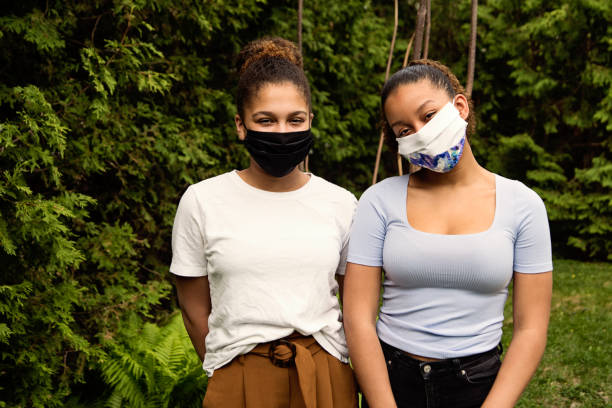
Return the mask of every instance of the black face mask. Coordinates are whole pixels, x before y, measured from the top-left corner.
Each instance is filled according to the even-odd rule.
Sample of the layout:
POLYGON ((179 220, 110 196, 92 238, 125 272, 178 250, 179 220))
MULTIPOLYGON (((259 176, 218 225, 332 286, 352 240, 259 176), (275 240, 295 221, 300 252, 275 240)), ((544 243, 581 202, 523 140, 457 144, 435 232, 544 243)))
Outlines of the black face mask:
POLYGON ((310 129, 302 131, 282 133, 276 132, 263 132, 250 130, 245 127, 246 135, 244 142, 245 146, 258 165, 267 173, 275 177, 282 177, 290 173, 300 162, 304 160, 310 149, 313 143, 313 138, 310 129))

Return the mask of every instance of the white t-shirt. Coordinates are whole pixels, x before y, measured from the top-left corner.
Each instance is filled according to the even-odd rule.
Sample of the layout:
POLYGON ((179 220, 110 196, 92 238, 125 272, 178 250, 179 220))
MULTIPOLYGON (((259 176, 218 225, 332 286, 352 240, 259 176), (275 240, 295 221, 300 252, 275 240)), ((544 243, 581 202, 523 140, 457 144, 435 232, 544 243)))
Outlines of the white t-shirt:
POLYGON ((244 182, 235 170, 200 182, 189 187, 181 199, 174 222, 172 241, 173 256, 170 270, 173 274, 189 277, 208 276, 212 308, 208 321, 209 332, 206 338, 206 354, 203 366, 209 376, 236 356, 247 353, 259 343, 272 341, 290 335, 294 330, 304 335, 312 335, 325 350, 342 361, 347 361, 348 352, 342 326, 335 274, 344 274, 349 231, 356 206, 356 199, 351 193, 314 175, 298 190, 287 192, 270 192, 255 188, 244 182))

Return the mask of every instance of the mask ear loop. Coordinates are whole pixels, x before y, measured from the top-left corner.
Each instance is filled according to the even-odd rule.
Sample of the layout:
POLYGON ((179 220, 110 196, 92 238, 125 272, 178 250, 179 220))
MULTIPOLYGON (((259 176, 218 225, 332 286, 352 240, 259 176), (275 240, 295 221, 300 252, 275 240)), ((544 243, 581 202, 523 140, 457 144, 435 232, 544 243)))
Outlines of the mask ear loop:
MULTIPOLYGON (((308 173, 310 173, 309 166, 309 154, 307 154, 303 161, 298 164, 298 169, 303 172, 308 173)), ((313 129, 312 128, 312 119, 309 126, 309 130, 313 129)))
MULTIPOLYGON (((244 120, 241 118, 240 117, 241 123, 241 127, 244 129, 245 133, 245 141, 246 139, 249 131, 244 120)), ((240 143, 244 143, 244 140, 240 141, 238 142, 240 143)))

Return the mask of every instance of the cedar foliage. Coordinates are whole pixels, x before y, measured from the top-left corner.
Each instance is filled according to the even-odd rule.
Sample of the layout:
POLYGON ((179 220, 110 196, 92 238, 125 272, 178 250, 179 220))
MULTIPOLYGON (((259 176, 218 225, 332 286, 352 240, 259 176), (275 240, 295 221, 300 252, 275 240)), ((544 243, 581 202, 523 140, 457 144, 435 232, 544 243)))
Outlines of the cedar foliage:
MULTIPOLYGON (((167 387, 138 379, 135 367, 122 359, 139 349, 136 337, 127 337, 121 325, 125 320, 138 327, 138 319, 161 321, 174 309, 167 270, 170 259, 170 233, 176 205, 184 189, 193 182, 246 164, 247 153, 234 142, 233 117, 235 113, 233 58, 242 45, 253 38, 272 33, 294 38, 295 7, 287 2, 243 1, 98 0, 93 2, 27 1, 0 3, 0 140, 2 176, 0 180, 0 315, 0 367, 1 385, 0 405, 45 407, 62 406, 69 400, 76 404, 94 394, 115 404, 136 404, 138 392, 166 396, 167 387), (116 362, 111 367, 134 378, 132 389, 109 373, 108 361, 116 362)), ((354 0, 330 7, 323 1, 310 3, 304 14, 308 76, 317 84, 312 96, 318 118, 314 134, 318 145, 312 165, 317 173, 355 186, 368 178, 365 160, 361 171, 359 159, 346 170, 338 163, 367 154, 365 138, 346 144, 353 131, 365 133, 374 127, 380 71, 386 48, 368 33, 386 31, 384 19, 375 15, 369 4, 354 0), (363 58, 363 67, 351 63, 363 58)), ((149 364, 154 382, 170 369, 164 365, 149 364)), ((193 367, 193 359, 182 362, 193 367)))
POLYGON ((487 160, 490 169, 521 180, 538 191, 547 205, 555 250, 567 257, 612 260, 612 140, 612 32, 612 3, 604 1, 565 0, 554 5, 542 0, 522 4, 507 0, 489 1, 482 11, 484 27, 484 49, 480 56, 479 66, 493 66, 501 71, 487 71, 488 80, 482 82, 479 116, 487 117, 486 130, 491 148, 487 160), (511 87, 500 87, 500 81, 510 81, 511 87))
MULTIPOLYGON (((236 142, 233 128, 235 75, 232 58, 247 41, 268 34, 295 39, 297 14, 294 2, 282 0, 201 1, 191 0, 144 0, 46 1, 0 2, 0 406, 41 407, 95 405, 90 396, 99 396, 98 404, 131 404, 139 393, 167 405, 178 378, 166 379, 173 364, 159 361, 160 354, 177 356, 177 343, 160 341, 180 329, 177 324, 156 331, 144 321, 165 322, 175 308, 168 276, 170 230, 178 199, 188 184, 247 164, 247 153, 236 142), (153 354, 147 353, 141 334, 150 339, 153 354), (118 375, 131 378, 134 386, 128 390, 118 375)), ((547 203, 556 252, 577 257, 610 259, 612 163, 610 133, 612 129, 612 5, 605 1, 564 0, 553 5, 540 0, 523 3, 506 0, 488 0, 479 6, 478 44, 474 95, 480 124, 472 143, 481 163, 506 176, 520 179, 538 190, 547 203)), ((313 172, 359 193, 368 186, 375 155, 380 91, 393 25, 393 8, 388 2, 352 0, 337 2, 314 0, 304 3, 303 38, 306 71, 313 88, 315 146, 309 160, 313 172)), ((449 3, 433 2, 430 57, 448 64, 464 81, 469 36, 470 0, 449 3)), ((402 17, 392 72, 399 68, 415 19, 402 17)), ((395 155, 383 156, 382 177, 395 173, 395 155)), ((401 16, 416 10, 417 0, 401 3, 401 16)), ((193 351, 182 356, 185 367, 198 363, 193 351)), ((188 379, 196 389, 202 379, 189 370, 188 379)))

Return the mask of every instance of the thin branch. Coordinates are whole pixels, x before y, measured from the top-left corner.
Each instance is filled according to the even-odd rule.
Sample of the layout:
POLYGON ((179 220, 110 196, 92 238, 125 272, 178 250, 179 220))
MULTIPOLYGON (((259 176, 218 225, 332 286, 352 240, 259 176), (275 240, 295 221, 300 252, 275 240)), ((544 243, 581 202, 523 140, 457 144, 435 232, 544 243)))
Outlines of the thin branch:
POLYGON ((380 164, 384 139, 384 133, 385 132, 381 131, 378 145, 377 152, 373 174, 372 181, 372 185, 376 184, 377 181, 378 171, 380 164))
MULTIPOLYGON (((407 65, 409 56, 415 36, 415 33, 413 33, 408 43, 405 54, 402 66, 404 69, 407 65)), ((397 155, 396 160, 397 158, 397 163, 398 175, 401 176, 403 175, 403 171, 402 156, 401 156, 398 151, 397 155)))
MULTIPOLYGON (((396 40, 398 24, 398 13, 399 11, 398 0, 394 0, 394 28, 393 33, 387 64, 385 75, 385 83, 389 77, 394 48, 396 40)), ((380 164, 384 139, 384 134, 382 130, 380 135, 375 163, 372 180, 372 185, 376 183, 380 164)))
POLYGON ((403 175, 403 168, 402 161, 402 157, 398 152, 397 155, 397 159, 398 175, 401 176, 403 175))
POLYGON ((403 68, 407 66, 409 56, 412 46, 415 37, 415 33, 413 33, 410 39, 406 50, 402 67, 403 68))
MULTIPOLYGON (((122 35, 120 42, 120 47, 124 46, 124 42, 128 32, 131 27, 131 21, 133 16, 132 13, 132 9, 130 9, 130 13, 127 17, 127 25, 122 35)), ((119 52, 119 50, 117 50, 109 59, 106 63, 105 65, 108 66, 116 56, 119 52)))
POLYGON ((302 53, 302 30, 303 8, 303 0, 298 0, 298 26, 297 28, 298 46, 300 54, 302 53))
MULTIPOLYGON (((302 48, 302 31, 303 9, 303 0, 298 0, 298 22, 297 27, 298 47, 299 51, 303 61, 302 48)), ((309 159, 308 154, 303 161, 299 164, 298 168, 302 171, 309 172, 309 159)))
POLYGON ((131 21, 133 16, 132 11, 132 9, 130 9, 130 12, 128 16, 127 15, 127 20, 128 20, 126 28, 123 33, 122 36, 120 43, 122 45, 123 45, 125 38, 131 26, 131 21))
POLYGON ((468 69, 467 76, 466 95, 470 99, 472 92, 474 79, 475 63, 476 46, 477 36, 477 18, 478 0, 472 0, 471 6, 471 33, 469 50, 468 69))
POLYGON ((98 24, 103 14, 99 14, 101 15, 97 16, 93 29, 91 33, 91 39, 92 47, 96 48, 95 47, 94 39, 98 24))
POLYGON ((395 0, 394 23, 394 27, 391 44, 387 62, 387 65, 385 75, 385 81, 389 78, 390 71, 396 39, 398 26, 398 0, 395 0))
POLYGON ((427 0, 427 10, 426 21, 425 42, 423 55, 423 59, 427 59, 428 58, 429 46, 430 37, 431 25, 431 0, 427 0))

